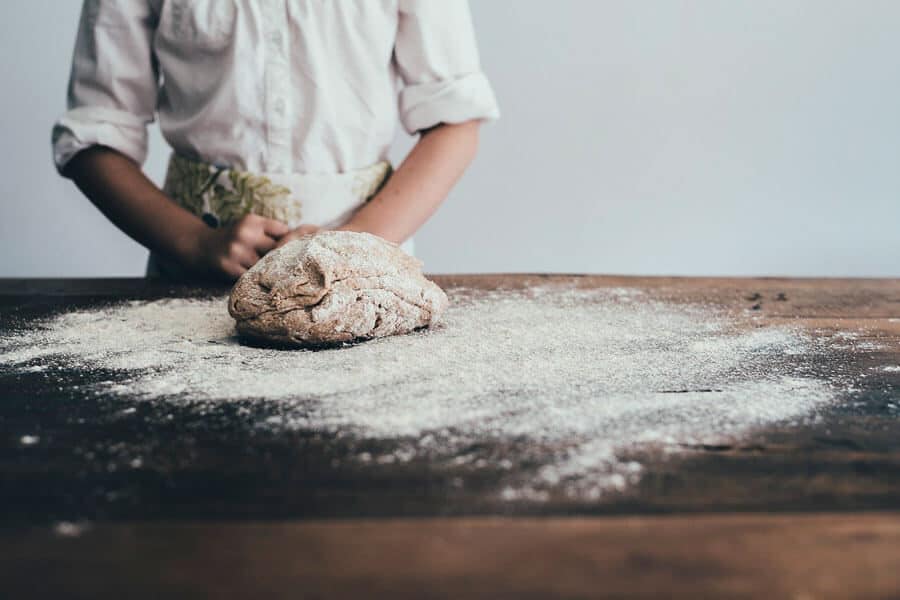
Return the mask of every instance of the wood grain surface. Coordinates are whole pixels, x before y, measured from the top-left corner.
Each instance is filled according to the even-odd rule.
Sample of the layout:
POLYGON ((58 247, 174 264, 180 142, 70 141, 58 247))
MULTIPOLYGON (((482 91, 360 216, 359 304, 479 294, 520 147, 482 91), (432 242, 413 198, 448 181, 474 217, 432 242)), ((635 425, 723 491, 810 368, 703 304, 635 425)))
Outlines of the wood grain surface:
MULTIPOLYGON (((744 328, 789 325, 826 341, 851 334, 858 344, 843 346, 822 358, 822 376, 837 373, 854 383, 817 422, 764 429, 735 444, 686 447, 677 459, 648 455, 636 457, 647 467, 638 486, 592 502, 557 497, 539 505, 500 502, 485 493, 499 473, 454 471, 423 463, 372 470, 329 467, 343 450, 340 440, 299 434, 266 437, 249 426, 263 407, 224 406, 203 419, 174 407, 141 406, 133 423, 109 418, 122 407, 110 398, 92 400, 71 391, 72 384, 89 383, 89 373, 63 372, 55 382, 0 368, 0 499, 0 578, 10 597, 476 597, 831 597, 900 598, 900 447, 900 372, 883 368, 900 365, 900 280, 645 278, 534 274, 435 277, 444 288, 490 290, 555 285, 588 288, 636 288, 655 300, 713 307, 729 312, 744 328), (117 444, 140 446, 146 459, 142 470, 110 471, 91 466, 113 458, 117 444), (21 431, 40 431, 45 444, 27 451, 17 441, 21 431), (93 447, 91 462, 72 449, 93 447), (67 522, 90 524, 87 529, 67 529, 67 522), (461 489, 453 483, 462 476, 468 483, 461 489)), ((186 287, 135 280, 0 280, 0 332, 22 328, 50 314, 128 299, 206 296, 227 291, 219 287, 186 287)))
POLYGON ((900 514, 841 515, 789 515, 510 519, 484 518, 252 523, 173 523, 99 525, 75 537, 62 537, 47 531, 0 539, 4 588, 13 598, 411 598, 714 598, 896 598, 900 585, 900 514))

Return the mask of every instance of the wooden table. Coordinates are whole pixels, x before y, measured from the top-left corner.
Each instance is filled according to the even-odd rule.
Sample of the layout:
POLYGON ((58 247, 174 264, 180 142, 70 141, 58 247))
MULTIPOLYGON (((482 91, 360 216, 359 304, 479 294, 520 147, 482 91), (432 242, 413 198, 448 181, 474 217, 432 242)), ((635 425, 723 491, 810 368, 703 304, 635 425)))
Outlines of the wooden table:
MULTIPOLYGON (((204 417, 169 407, 173 417, 164 419, 150 403, 128 422, 109 418, 119 407, 113 399, 82 396, 73 387, 91 374, 61 371, 53 382, 0 365, 0 597, 216 597, 524 597, 669 596, 788 597, 900 597, 900 479, 900 372, 882 367, 900 364, 900 280, 699 279, 505 275, 436 277, 441 286, 495 289, 557 284, 588 288, 629 287, 669 303, 710 303, 758 325, 791 324, 819 337, 849 331, 868 344, 830 353, 822 373, 837 370, 857 383, 817 423, 759 431, 740 444, 692 447, 678 460, 645 460, 646 474, 634 489, 597 500, 529 504, 501 503, 479 494, 478 481, 459 491, 452 480, 470 474, 431 469, 425 464, 370 471, 331 468, 330 456, 340 451, 340 440, 302 435, 257 435, 247 425, 249 417, 231 403, 204 417), (141 469, 107 471, 95 454, 139 444, 146 459, 141 469), (45 442, 35 449, 21 446, 20 433, 36 431, 45 442), (73 449, 95 447, 91 460, 73 449)), ((201 296, 225 290, 172 286, 136 280, 0 280, 0 334, 60 311, 126 299, 201 296)))

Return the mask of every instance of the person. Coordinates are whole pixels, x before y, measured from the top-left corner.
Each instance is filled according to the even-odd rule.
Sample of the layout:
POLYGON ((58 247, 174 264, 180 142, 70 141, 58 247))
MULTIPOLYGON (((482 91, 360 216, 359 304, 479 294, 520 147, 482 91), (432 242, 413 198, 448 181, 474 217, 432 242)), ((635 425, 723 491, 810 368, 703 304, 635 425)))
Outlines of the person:
POLYGON ((68 111, 54 124, 52 140, 55 165, 117 226, 151 251, 147 275, 178 278, 223 277, 233 281, 272 249, 322 228, 369 232, 410 249, 408 240, 437 209, 476 154, 480 123, 499 117, 496 99, 480 62, 467 0, 84 0, 68 88, 68 111), (158 116, 163 136, 173 150, 162 189, 140 171, 147 154, 147 126, 158 116), (418 141, 395 172, 386 160, 398 120, 418 141))

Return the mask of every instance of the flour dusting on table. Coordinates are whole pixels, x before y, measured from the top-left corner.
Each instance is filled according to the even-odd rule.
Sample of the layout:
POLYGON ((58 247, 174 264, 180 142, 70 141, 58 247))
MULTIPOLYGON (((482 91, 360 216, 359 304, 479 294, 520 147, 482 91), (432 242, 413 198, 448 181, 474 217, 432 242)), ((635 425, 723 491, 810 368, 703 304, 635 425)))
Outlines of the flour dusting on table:
POLYGON ((554 491, 590 497, 626 487, 639 479, 643 466, 624 457, 650 448, 674 452, 686 445, 733 440, 763 426, 809 417, 835 394, 827 383, 806 376, 803 367, 781 357, 802 355, 812 342, 793 329, 741 327, 710 307, 667 305, 628 289, 586 290, 550 287, 533 290, 487 292, 453 288, 443 327, 331 350, 275 350, 243 346, 237 341, 225 298, 142 301, 62 314, 43 323, 41 329, 0 337, 0 361, 24 372, 55 365, 98 371, 120 370, 129 374, 126 382, 98 382, 82 392, 202 406, 206 403, 251 399, 279 404, 280 412, 258 424, 274 430, 318 430, 392 442, 394 451, 376 457, 362 451, 355 460, 379 464, 409 461, 421 456, 476 467, 521 464, 522 456, 480 457, 468 449, 481 442, 517 440, 510 448, 539 447, 546 450, 528 478, 496 491, 505 499, 535 501, 554 491))

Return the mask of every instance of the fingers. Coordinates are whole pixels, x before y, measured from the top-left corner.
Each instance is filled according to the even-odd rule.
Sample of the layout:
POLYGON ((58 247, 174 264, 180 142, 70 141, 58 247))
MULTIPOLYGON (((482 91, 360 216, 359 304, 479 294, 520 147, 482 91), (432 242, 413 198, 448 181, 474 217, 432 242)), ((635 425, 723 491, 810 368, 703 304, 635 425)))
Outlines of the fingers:
POLYGON ((247 268, 251 267, 260 259, 260 253, 254 248, 258 245, 267 246, 267 241, 272 242, 271 238, 267 238, 261 231, 242 222, 235 226, 226 239, 222 254, 222 260, 232 262, 247 268))
POLYGON ((290 227, 279 221, 263 217, 257 217, 264 233, 268 236, 278 239, 287 234, 291 231, 290 227))
POLYGON ((304 236, 313 234, 321 230, 317 226, 303 225, 293 230, 281 222, 256 215, 247 215, 226 231, 220 239, 218 269, 230 279, 236 279, 258 262, 260 258, 272 250, 304 236))
POLYGON ((312 225, 301 225, 284 236, 280 238, 274 248, 279 248, 290 242, 321 231, 320 227, 312 225))
POLYGON ((281 247, 304 236, 294 231, 279 239, 275 247, 276 249, 281 247))
POLYGON ((279 239, 274 247, 274 249, 280 248, 288 243, 297 239, 301 237, 292 232, 279 239))
POLYGON ((248 268, 252 267, 259 260, 260 256, 252 247, 235 242, 233 242, 229 248, 228 259, 238 264, 243 267, 248 268))
POLYGON ((268 232, 286 232, 290 229, 285 225, 277 221, 254 215, 247 215, 235 224, 233 228, 233 238, 246 246, 255 250, 261 256, 274 248, 278 239, 282 235, 277 235, 268 232))
POLYGON ((249 270, 235 261, 226 259, 221 262, 220 269, 224 276, 232 281, 237 279, 249 270))
POLYGON ((261 257, 278 246, 279 240, 273 238, 266 235, 259 237, 253 244, 253 247, 261 257))

